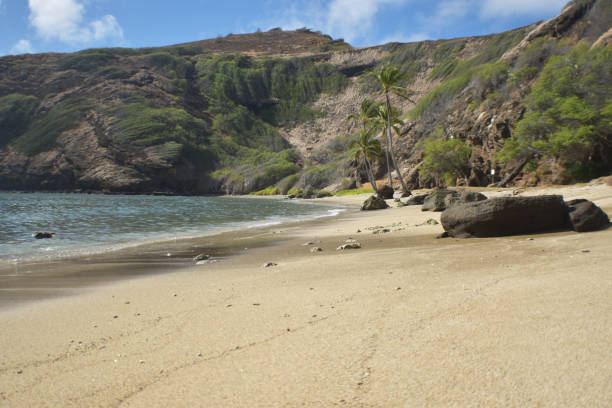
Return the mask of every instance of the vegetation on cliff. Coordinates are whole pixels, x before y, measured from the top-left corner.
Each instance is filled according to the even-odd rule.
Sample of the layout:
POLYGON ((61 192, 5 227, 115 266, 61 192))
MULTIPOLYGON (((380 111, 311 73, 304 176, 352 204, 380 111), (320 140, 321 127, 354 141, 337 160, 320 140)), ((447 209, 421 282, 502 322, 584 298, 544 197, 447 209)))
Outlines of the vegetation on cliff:
POLYGON ((186 194, 308 191, 352 189, 362 181, 383 178, 387 166, 393 165, 405 189, 457 183, 486 186, 491 169, 503 177, 516 172, 521 183, 583 180, 612 171, 611 148, 612 102, 610 41, 604 36, 612 24, 612 6, 603 0, 583 0, 571 3, 557 19, 504 33, 480 37, 386 45, 356 51, 344 42, 306 29, 237 35, 175 46, 146 49, 95 49, 69 54, 0 57, 0 183, 4 189, 86 189, 131 192, 163 191, 186 194), (372 156, 362 172, 350 141, 364 139, 351 127, 347 135, 346 115, 359 111, 359 103, 369 96, 382 125, 397 129, 397 136, 375 132, 367 142, 383 141, 390 158, 372 156), (394 67, 394 79, 381 95, 381 74, 388 67, 394 67), (394 89, 411 96, 415 103, 390 95, 394 89), (552 168, 563 168, 563 178, 551 173, 552 168))

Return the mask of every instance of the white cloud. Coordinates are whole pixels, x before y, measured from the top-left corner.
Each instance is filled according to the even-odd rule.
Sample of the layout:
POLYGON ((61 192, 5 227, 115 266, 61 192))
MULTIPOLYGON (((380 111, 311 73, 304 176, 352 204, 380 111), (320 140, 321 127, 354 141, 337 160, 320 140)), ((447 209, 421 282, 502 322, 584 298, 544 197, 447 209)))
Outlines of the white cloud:
POLYGON ((42 38, 48 40, 58 40, 71 44, 80 44, 107 39, 114 39, 118 40, 123 38, 123 30, 113 15, 106 15, 100 19, 88 23, 84 21, 85 8, 83 0, 28 0, 30 11, 29 19, 31 24, 42 38))
POLYGON ((13 46, 9 52, 11 54, 19 54, 34 53, 35 51, 32 46, 29 40, 21 39, 23 40, 20 40, 13 46))
POLYGON ((375 17, 382 6, 389 4, 394 4, 398 5, 406 2, 406 0, 333 0, 329 7, 326 19, 327 21, 327 27, 329 32, 337 33, 349 42, 354 39, 360 37, 371 29, 375 17))
POLYGON ((548 14, 552 12, 559 12, 567 4, 568 0, 514 0, 510 1, 506 0, 485 0, 481 9, 481 17, 493 17, 497 16, 501 17, 505 17, 522 15, 527 16, 531 15, 548 14))
POLYGON ((393 42, 404 43, 418 42, 427 40, 431 38, 431 35, 425 32, 419 32, 408 34, 398 32, 393 34, 386 37, 379 41, 378 40, 372 45, 376 45, 385 44, 393 42))

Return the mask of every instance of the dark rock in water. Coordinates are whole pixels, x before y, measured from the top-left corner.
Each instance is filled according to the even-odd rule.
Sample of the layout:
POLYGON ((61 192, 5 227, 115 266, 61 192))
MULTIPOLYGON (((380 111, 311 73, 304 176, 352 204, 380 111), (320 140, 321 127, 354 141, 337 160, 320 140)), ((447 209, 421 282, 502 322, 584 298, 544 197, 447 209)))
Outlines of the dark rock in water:
POLYGON ((196 256, 192 259, 196 262, 207 260, 208 260, 212 257, 210 255, 206 254, 200 254, 196 256))
POLYGON ((37 232, 33 234, 33 237, 36 239, 50 239, 54 237, 55 233, 51 232, 37 232))
POLYGON ((486 196, 478 192, 462 191, 458 196, 454 194, 448 194, 444 199, 445 210, 457 204, 463 204, 471 202, 482 201, 486 200, 487 198, 486 196))
POLYGON ((375 210, 384 209, 389 207, 387 203, 382 199, 378 197, 374 196, 371 196, 364 202, 361 208, 361 210, 375 210))
POLYGON ((592 202, 585 199, 578 199, 576 200, 572 200, 566 203, 568 207, 570 222, 573 229, 578 232, 585 232, 598 230, 610 225, 610 221, 608 215, 596 205, 592 202))
POLYGON ((291 194, 287 196, 287 199, 295 199, 296 197, 296 195, 292 194, 291 194))
POLYGON ((391 199, 393 198, 394 190, 392 186, 388 184, 384 184, 386 185, 379 186, 378 189, 378 197, 382 198, 383 199, 391 199))
POLYGON ((428 196, 428 194, 423 194, 421 195, 413 196, 408 200, 404 203, 404 204, 408 206, 415 205, 423 205, 423 204, 425 200, 428 196))
POLYGON ((459 199, 460 194, 456 191, 445 189, 434 189, 427 197, 423 202, 422 211, 444 211, 446 208, 445 200, 447 199, 447 196, 451 196, 450 200, 459 199))
POLYGON ((547 195, 545 196, 523 197, 502 197, 469 203, 456 205, 442 213, 441 218, 442 225, 449 236, 461 238, 476 237, 490 237, 532 233, 568 229, 567 207, 560 195, 547 195))

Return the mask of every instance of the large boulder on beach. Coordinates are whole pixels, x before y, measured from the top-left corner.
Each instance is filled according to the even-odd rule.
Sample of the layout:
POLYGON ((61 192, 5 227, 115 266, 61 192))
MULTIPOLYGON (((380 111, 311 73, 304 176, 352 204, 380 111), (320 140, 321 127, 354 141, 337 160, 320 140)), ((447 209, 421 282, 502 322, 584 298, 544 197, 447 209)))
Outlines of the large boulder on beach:
POLYGON ((609 226, 610 222, 608 215, 591 201, 584 199, 576 199, 566 203, 568 207, 570 223, 573 229, 578 232, 585 232, 598 230, 609 226))
POLYGON ((544 196, 522 197, 501 197, 470 203, 456 205, 444 211, 441 215, 441 223, 448 236, 461 238, 476 237, 491 237, 534 233, 568 229, 568 209, 561 195, 545 195, 544 196))
POLYGON ((385 200, 382 199, 376 196, 371 196, 364 202, 361 208, 361 210, 374 210, 385 209, 389 207, 385 200))
POLYGON ((378 191, 377 195, 384 200, 388 199, 392 199, 394 194, 394 190, 392 186, 388 184, 384 184, 384 185, 378 187, 378 191))
POLYGON ((446 201, 448 196, 453 197, 451 199, 458 199, 460 195, 458 192, 452 190, 444 189, 433 189, 423 202, 422 211, 436 211, 434 212, 444 211, 446 208, 445 199, 446 201))

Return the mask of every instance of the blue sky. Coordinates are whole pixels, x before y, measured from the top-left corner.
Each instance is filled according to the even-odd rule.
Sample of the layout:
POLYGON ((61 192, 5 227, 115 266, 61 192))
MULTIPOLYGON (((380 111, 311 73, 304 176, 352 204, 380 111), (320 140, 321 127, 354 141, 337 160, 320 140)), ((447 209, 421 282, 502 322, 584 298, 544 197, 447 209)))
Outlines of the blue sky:
POLYGON ((280 27, 287 30, 303 27, 319 30, 336 38, 343 38, 354 46, 369 46, 394 41, 405 42, 429 39, 449 38, 496 33, 553 17, 560 12, 567 0, 266 0, 259 1, 239 0, 212 1, 200 0, 0 0, 0 55, 41 52, 67 52, 96 47, 144 47, 174 44, 227 35, 280 27))

